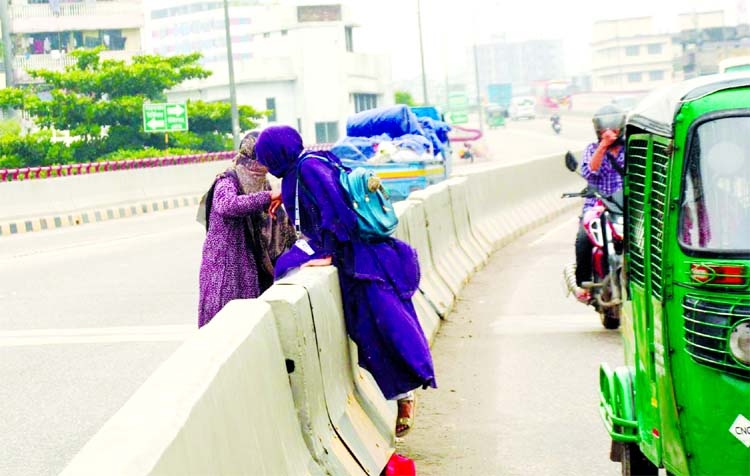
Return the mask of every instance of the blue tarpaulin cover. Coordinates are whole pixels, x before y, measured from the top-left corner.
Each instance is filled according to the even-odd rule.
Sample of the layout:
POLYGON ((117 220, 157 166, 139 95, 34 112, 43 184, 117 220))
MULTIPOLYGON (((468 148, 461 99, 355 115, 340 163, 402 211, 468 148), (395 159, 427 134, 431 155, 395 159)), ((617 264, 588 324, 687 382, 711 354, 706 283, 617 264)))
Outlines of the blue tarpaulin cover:
POLYGON ((416 115, 405 105, 397 105, 395 106, 385 107, 367 110, 348 117, 347 123, 347 136, 354 137, 369 137, 387 134, 394 139, 406 134, 413 134, 424 135, 416 115))
POLYGON ((375 147, 380 142, 372 139, 373 138, 361 137, 344 137, 335 144, 331 149, 332 153, 341 159, 359 160, 360 161, 369 159, 374 156, 376 152, 375 147))

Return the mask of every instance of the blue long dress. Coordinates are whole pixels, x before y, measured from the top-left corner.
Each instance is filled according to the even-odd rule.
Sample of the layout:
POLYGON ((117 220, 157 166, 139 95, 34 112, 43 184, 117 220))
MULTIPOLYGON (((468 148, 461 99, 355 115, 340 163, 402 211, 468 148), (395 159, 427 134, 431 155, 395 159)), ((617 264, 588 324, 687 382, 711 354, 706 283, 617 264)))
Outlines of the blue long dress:
MULTIPOLYGON (((285 134, 268 134, 285 126, 277 126, 261 132, 256 149, 259 161, 268 167, 271 173, 282 178, 282 200, 292 222, 297 214, 295 199, 298 175, 297 162, 304 159, 299 168, 300 183, 299 202, 301 230, 316 252, 313 256, 308 256, 295 247, 277 263, 277 272, 300 265, 307 259, 332 255, 332 263, 337 267, 348 334, 357 345, 359 352, 359 365, 372 374, 386 398, 392 399, 416 388, 436 387, 433 364, 428 342, 420 325, 411 299, 418 288, 420 276, 416 251, 406 243, 391 237, 376 243, 362 241, 359 236, 356 217, 347 200, 344 190, 339 181, 339 171, 328 163, 303 154, 300 159, 301 140, 285 141, 285 134)), ((329 160, 338 160, 333 155, 328 155, 329 160)))

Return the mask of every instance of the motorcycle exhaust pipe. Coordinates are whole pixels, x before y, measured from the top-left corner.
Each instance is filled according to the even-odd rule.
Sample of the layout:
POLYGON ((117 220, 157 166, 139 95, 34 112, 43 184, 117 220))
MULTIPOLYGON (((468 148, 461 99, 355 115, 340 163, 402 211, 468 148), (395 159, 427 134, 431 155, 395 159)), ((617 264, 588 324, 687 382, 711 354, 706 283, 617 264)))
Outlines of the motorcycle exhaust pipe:
POLYGON ((574 294, 577 287, 575 273, 576 267, 575 263, 571 263, 563 268, 563 274, 564 282, 568 291, 568 295, 574 294))

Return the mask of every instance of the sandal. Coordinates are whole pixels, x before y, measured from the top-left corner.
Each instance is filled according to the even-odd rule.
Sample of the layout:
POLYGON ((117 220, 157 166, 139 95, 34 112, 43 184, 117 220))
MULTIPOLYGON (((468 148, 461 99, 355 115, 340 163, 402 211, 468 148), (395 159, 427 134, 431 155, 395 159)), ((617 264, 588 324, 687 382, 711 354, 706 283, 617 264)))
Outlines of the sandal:
POLYGON ((410 392, 408 396, 397 401, 398 409, 398 415, 396 423, 396 429, 395 433, 396 437, 402 437, 409 433, 413 426, 416 412, 416 396, 414 392, 410 392))

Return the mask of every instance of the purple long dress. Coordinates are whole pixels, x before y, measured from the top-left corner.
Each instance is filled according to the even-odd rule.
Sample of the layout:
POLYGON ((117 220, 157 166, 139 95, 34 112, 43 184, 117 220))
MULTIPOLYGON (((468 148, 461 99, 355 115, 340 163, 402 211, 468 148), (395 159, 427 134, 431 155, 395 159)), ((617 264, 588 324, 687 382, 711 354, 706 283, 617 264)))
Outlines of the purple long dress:
POLYGON ((206 324, 230 301, 234 299, 257 298, 260 293, 256 261, 247 242, 245 217, 252 213, 268 208, 271 202, 271 192, 260 192, 242 195, 240 184, 235 175, 225 174, 217 179, 209 219, 209 226, 203 248, 202 261, 199 276, 199 328, 206 324))
MULTIPOLYGON (((301 230, 316 252, 310 257, 295 246, 277 262, 277 271, 297 266, 312 258, 330 256, 338 271, 347 330, 359 351, 359 364, 372 374, 386 398, 392 399, 416 388, 436 387, 433 364, 428 342, 420 325, 411 299, 418 287, 420 277, 416 251, 404 242, 391 238, 376 243, 366 242, 360 239, 355 215, 340 183, 338 170, 320 159, 308 158, 300 166, 299 206, 301 230)), ((297 166, 303 147, 299 133, 287 126, 275 126, 263 130, 256 145, 257 160, 267 167, 272 174, 282 178, 282 199, 291 221, 296 215, 295 193, 297 185, 297 166)), ((327 154, 328 159, 338 161, 332 154, 327 154)))

